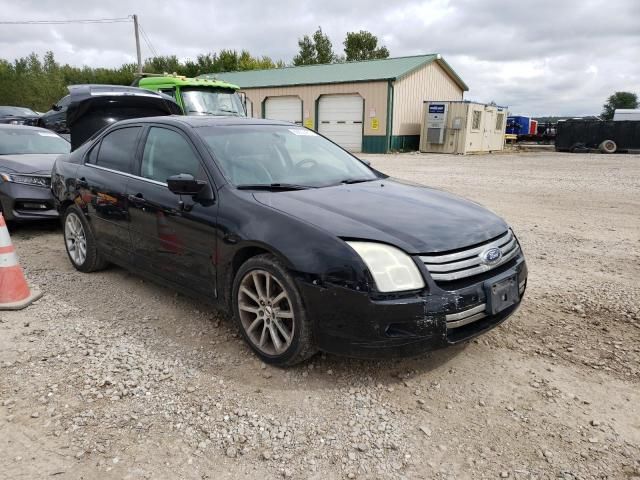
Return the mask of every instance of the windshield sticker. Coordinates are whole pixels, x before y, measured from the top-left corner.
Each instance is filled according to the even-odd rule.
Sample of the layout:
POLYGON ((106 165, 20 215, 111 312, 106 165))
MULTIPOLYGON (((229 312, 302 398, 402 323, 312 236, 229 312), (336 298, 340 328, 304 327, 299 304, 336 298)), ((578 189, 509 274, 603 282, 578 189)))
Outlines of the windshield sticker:
POLYGON ((303 136, 316 136, 318 135, 314 132, 310 130, 306 129, 290 129, 288 130, 296 135, 303 136))
POLYGON ((53 137, 58 137, 58 135, 52 132, 37 132, 38 134, 42 136, 53 137))

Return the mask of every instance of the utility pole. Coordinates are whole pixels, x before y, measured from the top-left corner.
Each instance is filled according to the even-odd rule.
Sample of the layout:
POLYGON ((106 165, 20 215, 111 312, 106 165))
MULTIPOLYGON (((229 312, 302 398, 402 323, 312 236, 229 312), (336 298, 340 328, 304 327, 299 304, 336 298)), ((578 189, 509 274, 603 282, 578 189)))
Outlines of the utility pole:
POLYGON ((138 18, 135 13, 133 16, 136 47, 137 57, 138 69, 138 73, 142 75, 142 63, 140 43, 139 33, 138 18))

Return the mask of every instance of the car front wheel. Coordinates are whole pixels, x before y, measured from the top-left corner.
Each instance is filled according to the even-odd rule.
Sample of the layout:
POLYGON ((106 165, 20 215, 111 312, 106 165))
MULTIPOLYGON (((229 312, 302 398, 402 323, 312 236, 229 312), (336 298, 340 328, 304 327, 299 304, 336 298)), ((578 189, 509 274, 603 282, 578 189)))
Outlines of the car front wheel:
POLYGON ((316 352, 312 339, 312 329, 301 297, 293 278, 286 268, 275 256, 266 254, 251 258, 241 266, 234 279, 233 298, 234 316, 245 339, 260 358, 267 363, 285 366, 296 364, 310 357, 316 352))
POLYGON ((106 266, 106 263, 97 250, 95 237, 81 209, 75 205, 70 205, 65 211, 63 219, 63 228, 65 247, 69 258, 72 264, 77 270, 88 273, 102 269, 106 266))

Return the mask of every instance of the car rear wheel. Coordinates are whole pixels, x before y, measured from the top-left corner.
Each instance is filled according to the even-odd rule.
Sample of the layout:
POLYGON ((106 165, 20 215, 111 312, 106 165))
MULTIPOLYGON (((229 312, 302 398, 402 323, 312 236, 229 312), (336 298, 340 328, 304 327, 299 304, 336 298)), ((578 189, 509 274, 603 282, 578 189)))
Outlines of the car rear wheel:
POLYGON ((105 268, 107 263, 101 256, 98 251, 96 245, 95 237, 82 211, 75 205, 71 205, 66 209, 63 219, 63 228, 65 247, 69 258, 73 266, 78 270, 86 273, 96 271, 105 268))
POLYGON ((602 153, 611 154, 615 153, 617 150, 617 144, 612 140, 608 139, 604 141, 599 145, 599 148, 602 153))
POLYGON ((260 358, 267 363, 285 366, 296 364, 310 357, 316 352, 312 339, 312 328, 300 295, 293 278, 284 265, 274 256, 265 254, 251 258, 241 266, 235 277, 233 291, 234 315, 244 338, 260 358))

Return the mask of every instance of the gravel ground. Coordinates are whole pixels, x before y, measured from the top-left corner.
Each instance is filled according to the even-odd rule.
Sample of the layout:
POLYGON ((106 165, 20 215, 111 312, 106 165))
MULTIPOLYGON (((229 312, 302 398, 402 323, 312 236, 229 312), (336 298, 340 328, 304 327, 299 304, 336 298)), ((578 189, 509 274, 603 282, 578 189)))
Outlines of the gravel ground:
POLYGON ((526 252, 530 272, 528 293, 522 307, 508 322, 471 343, 412 359, 375 362, 320 355, 294 368, 282 370, 263 365, 250 352, 228 321, 209 308, 115 267, 88 276, 72 269, 64 253, 61 234, 56 226, 20 227, 11 233, 29 280, 45 291, 44 298, 21 312, 0 312, 0 478, 203 479, 245 478, 378 479, 397 478, 640 479, 640 156, 527 153, 464 157, 410 154, 366 157, 386 173, 462 194, 495 210, 512 224, 526 252))

